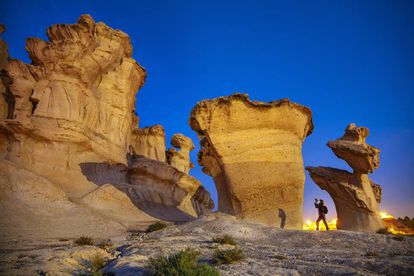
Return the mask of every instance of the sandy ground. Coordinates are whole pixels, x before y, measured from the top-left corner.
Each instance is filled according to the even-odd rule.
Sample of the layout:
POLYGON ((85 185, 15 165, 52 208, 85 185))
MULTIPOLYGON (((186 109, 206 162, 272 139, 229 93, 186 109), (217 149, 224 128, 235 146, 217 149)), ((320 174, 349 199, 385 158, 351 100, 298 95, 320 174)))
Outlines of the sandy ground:
POLYGON ((240 263, 218 266, 222 275, 414 275, 414 238, 405 237, 401 240, 391 235, 387 235, 340 231, 319 232, 275 229, 270 227, 239 221, 229 216, 211 215, 186 224, 169 226, 165 229, 148 234, 132 233, 127 237, 113 237, 113 247, 105 250, 95 246, 74 246, 72 240, 25 242, 16 241, 2 244, 0 254, 1 275, 57 275, 70 275, 82 273, 87 274, 91 272, 89 262, 92 256, 100 255, 108 261, 102 272, 112 272, 116 275, 144 275, 148 258, 171 253, 187 248, 193 248, 201 252, 201 261, 211 263, 215 249, 222 246, 212 242, 214 235, 231 234, 247 257, 240 263))

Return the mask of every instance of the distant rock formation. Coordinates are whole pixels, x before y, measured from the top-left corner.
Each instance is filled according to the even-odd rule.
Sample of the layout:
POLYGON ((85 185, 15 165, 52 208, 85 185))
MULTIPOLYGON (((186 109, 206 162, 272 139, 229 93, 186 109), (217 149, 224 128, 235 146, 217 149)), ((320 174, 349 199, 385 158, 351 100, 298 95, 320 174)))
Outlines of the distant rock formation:
POLYGON ((292 229, 302 229, 302 208, 305 177, 302 156, 302 145, 305 138, 313 131, 312 114, 310 109, 285 99, 267 103, 251 101, 246 94, 235 94, 230 96, 201 101, 193 108, 189 122, 190 126, 199 135, 201 148, 198 157, 199 164, 203 166, 203 172, 213 177, 218 193, 218 210, 244 219, 278 227, 281 225, 280 208, 286 214, 285 228, 292 229))
POLYGON ((365 143, 366 138, 369 134, 369 129, 365 127, 358 127, 354 124, 349 124, 345 130, 345 134, 340 138, 334 141, 329 141, 328 146, 332 149, 336 156, 346 161, 353 169, 352 173, 342 170, 326 167, 306 167, 309 172, 314 182, 331 195, 335 204, 338 218, 337 225, 338 229, 358 231, 376 231, 383 228, 383 222, 379 213, 379 204, 381 200, 381 187, 371 181, 368 177, 368 173, 372 173, 379 165, 379 149, 365 143))
POLYGON ((168 163, 175 168, 187 174, 189 173, 190 169, 194 167, 194 164, 191 163, 190 156, 190 151, 194 150, 194 145, 191 139, 187 137, 182 134, 175 134, 171 140, 171 145, 179 149, 178 151, 173 148, 171 148, 167 151, 167 155, 168 163))
MULTIPOLYGON (((78 233, 88 225, 91 234, 102 235, 122 231, 129 227, 160 219, 179 221, 191 219, 199 215, 198 211, 206 212, 209 201, 199 195, 201 190, 206 197, 206 192, 198 181, 187 174, 190 166, 188 144, 177 142, 183 161, 177 159, 169 165, 166 161, 165 136, 164 129, 158 125, 146 128, 138 128, 138 117, 134 114, 136 93, 145 82, 146 72, 132 57, 132 47, 128 35, 121 31, 112 29, 103 23, 95 23, 91 16, 83 14, 75 24, 59 24, 48 28, 47 33, 50 43, 36 38, 29 38, 25 46, 33 63, 29 64, 8 58, 6 44, 0 39, 0 70, 1 74, 0 93, 0 174, 4 180, 0 185, 2 217, 10 223, 0 223, 1 232, 12 235, 22 234, 17 229, 32 229, 36 227, 33 211, 43 224, 48 219, 49 230, 37 233, 41 238, 78 233), (54 217, 71 217, 71 210, 76 210, 76 217, 69 226, 54 217), (32 196, 46 203, 43 207, 35 206, 29 210, 24 209, 31 206, 32 196)), ((192 144, 188 137, 184 142, 192 144)))

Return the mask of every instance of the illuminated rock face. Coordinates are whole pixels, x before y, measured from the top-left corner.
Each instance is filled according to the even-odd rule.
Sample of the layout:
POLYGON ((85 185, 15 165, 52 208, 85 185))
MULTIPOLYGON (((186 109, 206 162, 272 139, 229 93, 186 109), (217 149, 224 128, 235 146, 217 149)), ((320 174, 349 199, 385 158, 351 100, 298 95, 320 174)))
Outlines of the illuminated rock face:
POLYGON ((379 213, 379 204, 381 200, 381 187, 371 181, 368 177, 368 173, 372 173, 379 165, 379 149, 366 144, 365 140, 369 133, 369 129, 364 127, 358 127, 354 124, 351 124, 346 128, 344 136, 334 141, 328 142, 328 146, 332 149, 336 156, 346 161, 353 168, 353 174, 347 171, 326 167, 306 167, 309 172, 314 182, 331 195, 335 204, 338 218, 337 225, 338 229, 358 231, 376 231, 383 228, 383 222, 379 213))
POLYGON ((34 219, 32 211, 45 214, 38 222, 50 226, 48 230, 37 229, 38 234, 43 237, 63 235, 82 232, 83 226, 88 225, 88 233, 105 236, 125 230, 125 226, 142 224, 159 219, 179 221, 196 217, 201 209, 207 206, 206 200, 197 193, 201 186, 200 182, 166 163, 164 128, 158 125, 142 129, 138 128, 138 117, 134 114, 136 93, 145 82, 146 72, 132 57, 132 48, 128 34, 113 29, 103 23, 97 23, 88 15, 82 15, 76 24, 58 24, 47 29, 48 42, 35 38, 27 39, 26 48, 33 63, 29 64, 7 58, 7 45, 0 40, 1 65, 0 106, 0 174, 4 180, 0 186, 0 206, 4 207, 1 225, 9 226, 1 233, 12 234, 26 234, 12 229, 32 229, 39 226, 34 219), (71 224, 61 227, 62 221, 53 218, 70 216, 72 210, 76 211, 76 219, 71 224), (39 202, 45 201, 45 206, 33 205, 30 201, 34 195, 39 202), (157 203, 157 213, 147 207, 157 203), (142 165, 138 171, 137 158, 142 165), (29 210, 24 210, 24 206, 31 206, 29 210), (130 201, 126 201, 126 194, 130 201))
POLYGON ((171 140, 171 145, 180 150, 178 150, 171 148, 167 151, 167 155, 168 163, 172 166, 181 171, 187 174, 189 173, 190 169, 195 166, 191 163, 190 156, 190 151, 194 150, 194 145, 191 139, 187 137, 182 134, 175 134, 171 140))
POLYGON ((302 156, 302 145, 306 136, 310 134, 313 128, 311 111, 307 108, 286 99, 267 103, 252 101, 244 94, 235 94, 231 96, 201 101, 193 108, 189 122, 192 129, 196 131, 200 139, 201 148, 198 161, 203 167, 203 172, 213 177, 218 193, 218 210, 244 219, 280 227, 279 208, 286 213, 286 223, 285 228, 296 229, 302 229, 302 208, 305 177, 302 156))

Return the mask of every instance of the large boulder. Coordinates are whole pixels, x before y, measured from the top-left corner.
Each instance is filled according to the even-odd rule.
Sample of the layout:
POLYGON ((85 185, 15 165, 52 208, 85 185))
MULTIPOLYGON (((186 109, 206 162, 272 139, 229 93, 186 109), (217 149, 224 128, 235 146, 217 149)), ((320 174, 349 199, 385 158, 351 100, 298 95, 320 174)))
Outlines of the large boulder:
POLYGON ((383 228, 383 222, 380 216, 379 209, 379 204, 381 200, 381 186, 372 182, 368 177, 368 173, 372 173, 379 165, 379 149, 366 144, 365 140, 369 133, 369 129, 364 127, 358 127, 354 124, 349 124, 345 130, 345 134, 340 138, 334 141, 329 141, 328 145, 338 157, 346 161, 352 167, 353 172, 326 167, 306 167, 309 172, 314 182, 322 189, 327 191, 331 196, 334 202, 337 213, 337 229, 372 232, 383 228))
POLYGON ((312 115, 311 110, 287 99, 265 103, 250 100, 246 94, 235 94, 230 96, 201 101, 193 108, 189 121, 191 128, 199 135, 201 148, 198 161, 203 167, 203 171, 213 177, 218 193, 218 207, 219 211, 237 216, 244 219, 280 227, 279 208, 286 213, 286 228, 297 229, 302 229, 302 208, 305 177, 302 156, 302 145, 305 139, 313 130, 312 115))

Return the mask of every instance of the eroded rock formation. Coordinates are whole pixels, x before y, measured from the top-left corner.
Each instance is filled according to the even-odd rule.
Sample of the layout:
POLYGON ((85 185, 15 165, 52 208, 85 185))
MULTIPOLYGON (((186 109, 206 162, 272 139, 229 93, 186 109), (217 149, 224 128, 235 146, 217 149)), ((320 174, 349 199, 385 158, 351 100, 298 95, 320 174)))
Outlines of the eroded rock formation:
POLYGON ((345 134, 340 138, 334 141, 329 141, 328 146, 332 149, 336 156, 346 161, 352 168, 353 172, 326 167, 306 167, 315 183, 330 194, 335 204, 338 218, 337 225, 338 229, 361 231, 375 231, 384 227, 379 214, 379 204, 381 200, 381 187, 370 180, 367 174, 373 172, 379 165, 379 149, 365 143, 366 138, 369 134, 369 129, 364 127, 358 127, 354 124, 349 124, 345 130, 345 134))
POLYGON ((166 162, 164 129, 158 125, 142 129, 138 128, 138 118, 135 114, 135 94, 145 82, 146 72, 132 57, 132 47, 128 35, 119 30, 115 30, 102 23, 97 23, 88 15, 82 15, 76 24, 58 24, 47 29, 48 42, 35 38, 28 39, 25 46, 33 63, 27 65, 21 61, 8 59, 6 43, 0 41, 1 60, 0 113, 0 173, 5 180, 0 187, 3 219, 10 220, 4 233, 13 235, 13 229, 28 229, 26 224, 30 222, 32 228, 36 226, 33 212, 44 220, 38 220, 49 226, 49 230, 37 233, 43 237, 65 235, 69 232, 77 234, 88 225, 87 230, 96 229, 93 234, 104 235, 125 230, 126 227, 160 219, 179 221, 196 217, 199 205, 206 206, 205 199, 198 201, 201 184, 195 179, 187 175, 188 169, 178 170, 166 162), (45 202, 44 209, 36 206, 26 211, 24 206, 31 206, 30 199, 36 195, 45 202), (61 220, 51 218, 71 216, 75 209, 77 215, 72 224, 61 227, 61 220), (157 204, 156 212, 150 208, 157 204), (12 205, 9 200, 16 200, 12 205), (18 213, 20 218, 13 218, 18 213))
POLYGON ((189 122, 192 129, 196 131, 200 139, 201 148, 198 161, 205 173, 213 177, 218 193, 218 207, 219 211, 235 215, 244 219, 280 227, 279 209, 283 209, 286 215, 286 228, 295 229, 302 229, 302 206, 305 177, 302 156, 302 145, 305 138, 313 131, 312 115, 310 109, 285 99, 267 103, 252 101, 244 94, 235 94, 231 96, 202 101, 193 108, 189 122))
POLYGON ((134 155, 139 155, 147 157, 147 158, 164 162, 166 161, 166 154, 165 137, 165 133, 164 128, 160 125, 156 125, 149 127, 136 129, 133 131, 131 144, 130 148, 130 152, 134 155))
POLYGON ((182 134, 175 134, 171 140, 171 145, 180 150, 178 150, 171 148, 167 151, 167 155, 168 163, 175 168, 187 174, 189 173, 190 169, 195 166, 191 163, 190 156, 190 151, 194 150, 194 145, 191 139, 187 137, 182 134))

